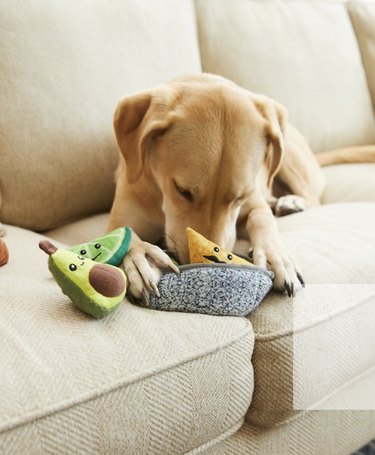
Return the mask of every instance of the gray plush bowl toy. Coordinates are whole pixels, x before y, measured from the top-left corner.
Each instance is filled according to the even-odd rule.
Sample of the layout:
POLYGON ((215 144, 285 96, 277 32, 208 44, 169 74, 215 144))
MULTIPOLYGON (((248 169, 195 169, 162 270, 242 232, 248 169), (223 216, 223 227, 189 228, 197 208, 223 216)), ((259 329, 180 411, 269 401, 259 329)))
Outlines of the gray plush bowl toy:
POLYGON ((273 273, 267 271, 262 268, 250 265, 220 264, 192 264, 180 266, 180 275, 169 271, 163 274, 158 285, 160 297, 149 293, 140 305, 158 310, 200 313, 213 315, 246 316, 257 307, 272 287, 273 281, 273 273))

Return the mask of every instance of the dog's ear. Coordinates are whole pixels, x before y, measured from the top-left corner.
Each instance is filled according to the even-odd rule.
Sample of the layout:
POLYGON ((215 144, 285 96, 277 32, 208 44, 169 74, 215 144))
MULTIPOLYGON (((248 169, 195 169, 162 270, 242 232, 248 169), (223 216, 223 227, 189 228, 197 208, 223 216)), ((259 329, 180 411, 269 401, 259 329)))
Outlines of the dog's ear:
POLYGON ((267 141, 267 148, 265 156, 265 161, 268 171, 267 187, 271 188, 275 176, 279 170, 285 149, 284 138, 288 115, 286 109, 279 103, 265 96, 255 95, 253 100, 258 111, 266 121, 265 130, 267 141))
POLYGON ((156 137, 162 134, 168 129, 172 122, 172 118, 168 114, 171 94, 169 89, 160 87, 152 90, 143 91, 123 98, 118 105, 114 115, 114 130, 119 148, 126 162, 127 168, 127 178, 129 183, 135 183, 140 177, 142 173, 147 155, 151 150, 154 144, 156 137))

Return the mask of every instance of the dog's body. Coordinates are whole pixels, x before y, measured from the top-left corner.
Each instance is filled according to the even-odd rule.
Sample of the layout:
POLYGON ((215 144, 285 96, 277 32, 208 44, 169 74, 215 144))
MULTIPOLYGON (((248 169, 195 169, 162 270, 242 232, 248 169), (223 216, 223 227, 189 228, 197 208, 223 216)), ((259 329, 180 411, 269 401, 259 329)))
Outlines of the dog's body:
POLYGON ((131 291, 137 298, 145 287, 155 290, 159 275, 158 270, 154 265, 173 266, 167 256, 158 248, 145 242, 155 243, 165 235, 168 247, 184 262, 188 261, 185 227, 189 226, 228 250, 233 249, 236 237, 250 238, 254 264, 270 267, 275 273, 275 288, 293 294, 303 281, 297 266, 281 244, 272 208, 277 216, 318 205, 324 186, 324 179, 318 160, 325 164, 346 161, 375 161, 375 147, 357 148, 343 152, 339 150, 316 157, 302 135, 288 123, 285 109, 278 103, 264 96, 254 94, 221 77, 207 74, 180 77, 168 84, 124 98, 116 110, 114 124, 117 141, 122 155, 117 175, 116 195, 110 217, 109 230, 125 225, 130 226, 135 233, 130 251, 125 260, 125 269, 129 277, 131 291), (280 193, 280 188, 287 189, 287 194, 280 193))

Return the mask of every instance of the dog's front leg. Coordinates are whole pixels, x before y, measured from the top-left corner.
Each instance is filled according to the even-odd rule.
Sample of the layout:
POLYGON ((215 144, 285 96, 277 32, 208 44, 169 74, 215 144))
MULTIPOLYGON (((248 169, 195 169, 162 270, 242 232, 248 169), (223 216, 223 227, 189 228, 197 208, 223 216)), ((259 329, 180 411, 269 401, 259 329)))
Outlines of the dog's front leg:
POLYGON ((247 204, 249 208, 246 225, 252 247, 252 256, 254 264, 271 270, 275 273, 274 288, 281 291, 287 291, 289 296, 294 295, 295 291, 302 285, 304 285, 303 279, 294 261, 286 250, 281 241, 276 221, 269 206, 260 193, 254 193, 247 204))
POLYGON ((147 299, 146 291, 151 292, 159 296, 157 285, 161 276, 161 268, 168 268, 179 274, 179 269, 164 251, 157 246, 141 240, 136 233, 132 230, 132 236, 129 248, 123 263, 125 272, 129 281, 129 292, 136 298, 140 298, 147 299))
POLYGON ((162 236, 163 232, 162 224, 155 221, 158 220, 158 213, 154 213, 150 210, 147 214, 140 208, 135 199, 127 192, 122 191, 121 185, 118 185, 115 200, 113 205, 107 230, 110 231, 122 226, 129 226, 132 230, 132 236, 128 251, 123 262, 124 269, 129 281, 129 293, 138 300, 140 298, 147 299, 147 291, 152 292, 158 295, 158 290, 157 286, 162 273, 160 268, 169 268, 176 272, 180 272, 169 257, 163 250, 149 242, 155 242, 162 236), (147 241, 143 241, 141 237, 147 241))

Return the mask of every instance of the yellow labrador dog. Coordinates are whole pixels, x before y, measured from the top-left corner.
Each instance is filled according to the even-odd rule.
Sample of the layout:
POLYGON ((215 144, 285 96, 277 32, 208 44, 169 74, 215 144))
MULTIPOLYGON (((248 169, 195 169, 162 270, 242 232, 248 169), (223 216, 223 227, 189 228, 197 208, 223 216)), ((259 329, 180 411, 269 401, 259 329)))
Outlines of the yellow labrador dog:
POLYGON ((221 77, 209 74, 183 76, 163 85, 125 97, 119 104, 114 116, 114 129, 121 154, 115 198, 111 213, 108 231, 124 225, 130 226, 135 233, 124 266, 129 278, 131 294, 140 298, 145 288, 157 292, 157 283, 160 277, 158 266, 175 268, 167 255, 153 244, 165 235, 167 245, 183 263, 189 261, 184 228, 189 226, 228 250, 232 250, 237 237, 250 239, 253 262, 257 265, 270 268, 275 274, 274 287, 291 295, 304 283, 297 265, 282 245, 274 215, 278 216, 318 205, 325 184, 320 165, 354 161, 375 161, 375 145, 328 152, 315 157, 303 136, 287 122, 287 111, 278 103, 270 98, 252 93, 221 77), (275 198, 273 191, 275 178, 290 194, 275 198))

